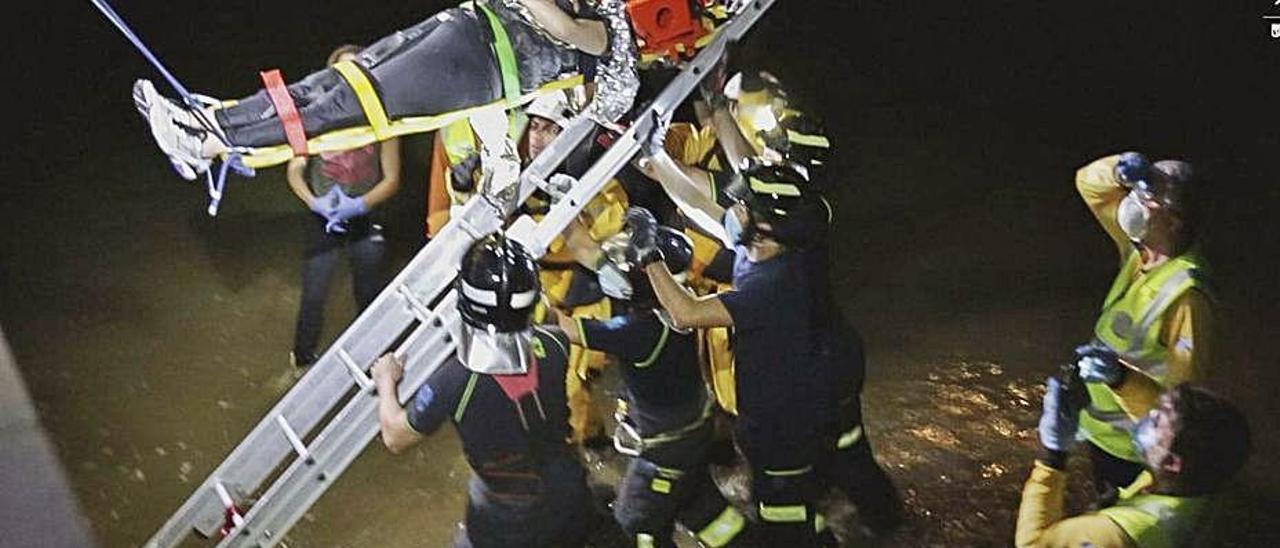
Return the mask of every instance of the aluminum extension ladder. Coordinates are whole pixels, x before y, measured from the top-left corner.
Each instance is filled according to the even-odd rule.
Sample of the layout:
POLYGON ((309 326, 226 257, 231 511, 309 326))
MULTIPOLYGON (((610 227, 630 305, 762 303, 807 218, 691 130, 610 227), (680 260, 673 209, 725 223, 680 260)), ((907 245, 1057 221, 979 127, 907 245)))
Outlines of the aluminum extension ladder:
MULTIPOLYGON (((451 333, 460 323, 452 284, 462 256, 474 241, 503 228, 504 215, 486 199, 477 195, 427 244, 191 495, 145 545, 150 548, 174 547, 196 533, 208 538, 219 534, 231 504, 241 505, 253 495, 262 493, 218 546, 274 546, 379 433, 376 393, 368 371, 375 358, 391 350, 407 364, 398 395, 402 403, 455 351, 451 333)), ((756 0, 745 5, 692 60, 684 63, 678 75, 648 107, 639 113, 634 124, 606 151, 539 223, 523 216, 506 231, 538 257, 596 193, 640 150, 642 139, 677 108, 722 57, 728 45, 740 39, 777 0, 756 0)), ((519 193, 521 202, 534 192, 590 133, 597 123, 585 114, 579 115, 521 175, 519 193)))

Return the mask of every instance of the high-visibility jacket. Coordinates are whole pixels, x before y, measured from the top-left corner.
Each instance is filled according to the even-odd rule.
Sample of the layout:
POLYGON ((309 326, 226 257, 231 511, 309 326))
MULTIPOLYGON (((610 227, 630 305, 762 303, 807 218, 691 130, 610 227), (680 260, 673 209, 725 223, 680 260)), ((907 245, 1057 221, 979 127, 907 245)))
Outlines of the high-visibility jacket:
MULTIPOLYGON (((727 412, 736 415, 736 386, 734 382, 734 360, 730 340, 730 328, 710 328, 699 330, 699 355, 704 374, 713 391, 718 405, 727 412)), ((700 127, 686 123, 677 123, 670 126, 664 145, 667 152, 681 163, 710 171, 719 171, 721 167, 718 142, 713 126, 700 127)), ((687 282, 698 295, 707 295, 729 290, 731 286, 704 277, 703 272, 723 247, 720 241, 690 226, 685 232, 692 242, 693 254, 687 282)))
MULTIPOLYGON (((1105 301, 1102 314, 1095 325, 1094 334, 1096 340, 1104 344, 1134 366, 1163 385, 1168 378, 1169 349, 1160 340, 1163 316, 1178 298, 1198 285, 1198 258, 1193 254, 1187 254, 1171 259, 1150 271, 1139 274, 1140 262, 1139 254, 1134 250, 1117 277, 1105 301)), ((1111 389, 1101 383, 1086 383, 1091 402, 1080 414, 1080 428, 1095 445, 1116 457, 1135 462, 1139 460, 1130 440, 1134 423, 1119 406, 1111 389)))
POLYGON ((1211 534, 1211 505, 1214 497, 1177 497, 1143 492, 1152 484, 1152 476, 1145 471, 1129 486, 1120 490, 1120 498, 1115 505, 1093 512, 1070 517, 1064 517, 1067 474, 1037 461, 1024 485, 1016 529, 1015 545, 1021 548, 1077 548, 1085 545, 1100 548, 1167 548, 1208 545, 1205 541, 1211 534))
POLYGON ((1130 487, 1121 490, 1118 502, 1114 505, 1097 511, 1120 527, 1138 548, 1171 548, 1194 545, 1199 538, 1200 530, 1208 514, 1211 497, 1182 497, 1144 493, 1139 491, 1151 482, 1150 474, 1145 472, 1130 487))

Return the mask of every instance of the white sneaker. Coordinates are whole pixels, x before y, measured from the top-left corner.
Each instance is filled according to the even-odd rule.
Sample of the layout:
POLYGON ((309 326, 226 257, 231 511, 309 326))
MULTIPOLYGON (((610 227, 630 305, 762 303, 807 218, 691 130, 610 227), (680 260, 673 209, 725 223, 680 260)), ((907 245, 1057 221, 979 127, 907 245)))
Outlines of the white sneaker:
POLYGON ((187 180, 195 180, 198 175, 208 170, 212 161, 202 156, 203 139, 207 132, 198 123, 189 111, 176 105, 158 93, 152 83, 146 80, 139 80, 135 82, 133 94, 136 108, 146 118, 158 146, 169 159, 171 165, 180 176, 187 180))

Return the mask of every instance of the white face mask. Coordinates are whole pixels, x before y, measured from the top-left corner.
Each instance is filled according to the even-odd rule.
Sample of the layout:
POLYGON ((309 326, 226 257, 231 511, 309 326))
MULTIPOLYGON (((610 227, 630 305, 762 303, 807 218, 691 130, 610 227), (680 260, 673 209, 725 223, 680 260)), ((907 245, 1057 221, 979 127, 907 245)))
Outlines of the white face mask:
POLYGON ((1134 449, 1140 458, 1151 468, 1158 469, 1163 463, 1168 454, 1168 449, 1161 444, 1159 434, 1156 430, 1153 420, 1156 411, 1153 411, 1138 421, 1132 437, 1134 449))
POLYGON ((1116 215, 1118 223, 1126 235, 1133 241, 1141 241, 1148 233, 1150 221, 1150 212, 1135 192, 1130 192, 1119 204, 1116 215))
POLYGON ((490 330, 483 330, 462 323, 457 342, 457 357, 467 369, 478 373, 490 375, 501 375, 522 374, 526 372, 532 355, 530 344, 532 333, 531 329, 510 333, 503 333, 490 330))

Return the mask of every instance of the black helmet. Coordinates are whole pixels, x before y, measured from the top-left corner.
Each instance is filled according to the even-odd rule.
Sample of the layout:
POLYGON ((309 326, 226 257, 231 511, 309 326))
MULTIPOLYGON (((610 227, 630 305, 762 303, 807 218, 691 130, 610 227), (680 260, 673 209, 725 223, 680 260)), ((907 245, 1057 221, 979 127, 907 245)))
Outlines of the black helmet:
POLYGON ((782 120, 780 126, 785 132, 785 139, 770 147, 776 149, 786 161, 799 165, 805 169, 806 180, 815 183, 819 173, 825 166, 830 155, 831 143, 821 122, 814 117, 802 113, 798 113, 782 120))
POLYGON ((520 244, 500 234, 494 234, 475 242, 462 259, 461 271, 457 280, 458 308, 463 321, 455 332, 458 358, 466 368, 478 373, 496 375, 526 373, 533 359, 532 344, 531 315, 539 300, 540 287, 536 263, 520 244))
POLYGON ((465 323, 471 327, 505 333, 522 331, 529 327, 531 314, 538 301, 540 286, 537 268, 533 259, 519 243, 500 234, 494 234, 475 242, 463 257, 460 274, 456 282, 459 295, 458 308, 465 323))
POLYGON ((803 171, 794 163, 750 163, 725 190, 726 194, 747 208, 750 218, 745 227, 743 236, 748 243, 758 235, 769 237, 788 247, 803 248, 823 241, 832 218, 830 206, 823 196, 810 186, 803 171), (757 223, 767 223, 770 228, 760 228, 757 223))
MULTIPOLYGON (((630 300, 633 304, 641 306, 656 306, 657 300, 639 258, 631 247, 630 240, 630 229, 625 229, 608 239, 601 246, 605 257, 620 271, 625 274, 632 289, 630 300)), ((678 277, 689 269, 693 259, 693 246, 690 238, 680 231, 660 225, 657 229, 657 246, 669 271, 678 277)))

